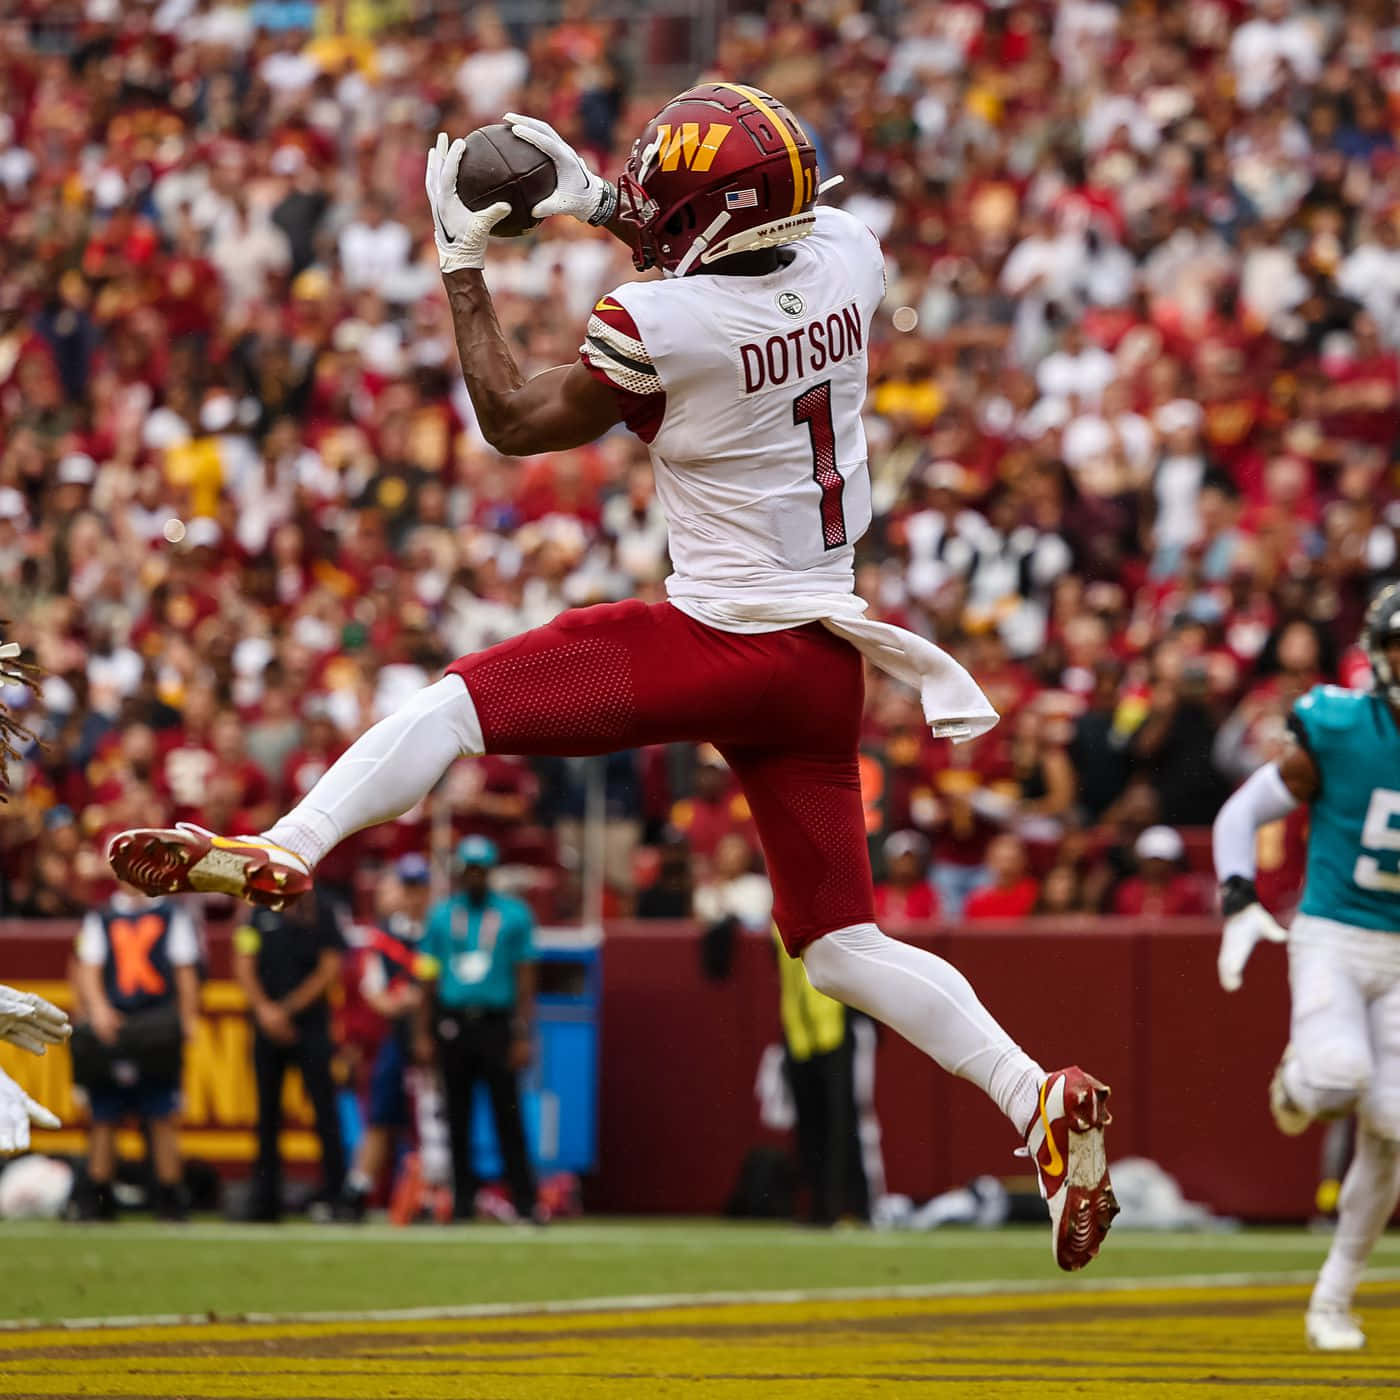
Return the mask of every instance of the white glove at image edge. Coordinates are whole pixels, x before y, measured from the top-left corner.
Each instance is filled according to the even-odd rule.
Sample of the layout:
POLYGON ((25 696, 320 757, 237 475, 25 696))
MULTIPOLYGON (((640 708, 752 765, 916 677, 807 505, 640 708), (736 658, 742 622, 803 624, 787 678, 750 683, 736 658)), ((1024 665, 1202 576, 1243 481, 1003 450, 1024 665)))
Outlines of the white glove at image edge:
POLYGON ((13 1080, 0 1069, 0 1154, 26 1151, 30 1145, 30 1123, 45 1128, 55 1129, 61 1126, 60 1120, 50 1111, 31 1097, 13 1080))

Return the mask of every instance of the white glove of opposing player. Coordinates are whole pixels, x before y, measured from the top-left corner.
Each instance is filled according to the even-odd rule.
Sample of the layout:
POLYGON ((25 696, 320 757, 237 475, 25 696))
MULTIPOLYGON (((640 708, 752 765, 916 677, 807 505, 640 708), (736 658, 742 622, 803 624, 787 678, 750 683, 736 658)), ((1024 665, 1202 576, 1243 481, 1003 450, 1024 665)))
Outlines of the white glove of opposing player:
POLYGON ((30 1123, 46 1128, 57 1128, 62 1125, 57 1117, 27 1094, 13 1079, 0 1069, 0 1153, 10 1153, 28 1150, 30 1143, 30 1123))
POLYGON ((1242 986, 1244 968, 1257 942, 1262 940, 1278 943, 1287 943, 1288 933, 1260 903, 1251 903, 1225 921, 1217 964, 1220 984, 1225 991, 1234 992, 1242 986))
POLYGON ((514 113, 506 113, 504 120, 514 135, 539 149, 554 163, 556 174, 556 191, 533 207, 532 213, 536 219, 558 214, 570 216, 592 225, 607 224, 617 211, 618 193, 615 185, 595 173, 564 138, 549 124, 541 120, 514 113))
POLYGON ((427 152, 425 186, 432 214, 441 271, 445 274, 465 269, 481 269, 484 265, 486 249, 492 228, 511 211, 508 202, 498 202, 481 211, 469 210, 458 195, 456 185, 459 165, 466 143, 464 138, 451 142, 445 133, 439 133, 435 146, 427 152))
POLYGON ((0 1040, 5 1040, 37 1055, 45 1053, 47 1045, 61 1043, 72 1034, 67 1013, 33 993, 23 992, 0 984, 0 1040))

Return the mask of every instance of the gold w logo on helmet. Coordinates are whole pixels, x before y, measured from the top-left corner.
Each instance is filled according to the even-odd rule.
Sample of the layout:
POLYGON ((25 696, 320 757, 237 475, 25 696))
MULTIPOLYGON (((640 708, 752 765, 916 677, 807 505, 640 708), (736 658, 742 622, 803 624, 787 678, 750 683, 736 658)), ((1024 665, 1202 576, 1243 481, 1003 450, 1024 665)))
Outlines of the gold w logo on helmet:
POLYGON ((674 128, 669 124, 658 124, 656 138, 660 169, 667 171, 675 170, 682 161, 688 169, 703 173, 710 169, 717 153, 733 128, 728 123, 709 123, 702 141, 699 123, 686 122, 674 128))

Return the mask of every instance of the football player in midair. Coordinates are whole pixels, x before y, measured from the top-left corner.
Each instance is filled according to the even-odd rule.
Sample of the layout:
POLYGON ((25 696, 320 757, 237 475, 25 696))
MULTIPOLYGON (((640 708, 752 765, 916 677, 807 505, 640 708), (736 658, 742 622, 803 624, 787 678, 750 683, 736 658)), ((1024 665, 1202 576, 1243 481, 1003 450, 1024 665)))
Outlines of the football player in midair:
POLYGON ((1305 1316, 1305 1335, 1311 1347, 1331 1351, 1360 1349, 1366 1339, 1349 1307, 1369 1255, 1400 1197, 1400 588, 1393 584, 1378 595, 1367 613, 1362 639, 1375 677, 1370 693, 1319 685, 1295 703, 1289 721, 1296 742, 1283 758, 1256 771, 1226 802, 1213 827, 1213 846, 1225 922, 1218 963, 1220 982, 1228 992, 1240 987, 1246 961, 1258 940, 1287 942, 1291 992, 1290 1042, 1270 1086, 1270 1106, 1280 1131, 1302 1133, 1314 1119, 1359 1115, 1354 1157, 1341 1186, 1336 1231, 1305 1316), (1257 828, 1287 816, 1300 803, 1311 807, 1305 883, 1299 911, 1286 933, 1262 906, 1255 888, 1257 828))
POLYGON ((109 855, 120 877, 152 892, 208 888, 255 900, 284 901, 308 887, 315 862, 351 832, 407 810, 460 754, 587 755, 661 742, 708 741, 719 747, 744 788, 766 853, 780 935, 818 988, 888 1023, 947 1069, 983 1087, 1021 1134, 1051 1210, 1055 1260, 1069 1270, 1093 1258, 1116 1211, 1104 1157, 1107 1087, 1076 1066, 1047 1073, 993 1020, 963 976, 943 959, 885 936, 875 924, 857 764, 865 659, 917 687, 935 734, 970 739, 998 717, 968 673, 925 639, 867 618, 854 590, 853 547, 871 522, 871 490, 862 417, 871 324, 884 293, 884 261, 877 239, 857 218, 821 205, 816 151, 796 118, 779 100, 748 86, 716 82, 690 89, 664 106, 637 142, 616 186, 600 177, 546 123, 508 114, 513 133, 544 151, 556 165, 557 189, 533 210, 605 226, 631 246, 638 269, 661 268, 663 280, 626 283, 595 304, 576 361, 525 380, 498 323, 482 272, 491 229, 510 205, 470 212, 456 192, 463 143, 441 136, 428 154, 426 184, 462 367, 482 434, 501 453, 518 456, 576 448, 623 424, 649 445, 674 568, 664 603, 625 602, 565 613, 549 624, 451 665, 447 675, 362 736, 291 813, 258 837, 220 837, 191 826, 118 835, 109 855))

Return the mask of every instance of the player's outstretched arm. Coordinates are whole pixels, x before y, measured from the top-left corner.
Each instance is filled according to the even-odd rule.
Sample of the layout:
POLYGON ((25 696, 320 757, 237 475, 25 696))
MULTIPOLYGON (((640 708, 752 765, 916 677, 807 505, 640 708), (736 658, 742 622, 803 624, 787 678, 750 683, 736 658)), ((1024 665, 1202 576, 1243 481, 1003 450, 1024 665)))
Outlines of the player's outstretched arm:
POLYGON ((621 421, 621 409, 616 395, 593 377, 581 362, 559 366, 525 380, 501 330, 481 272, 465 271, 445 276, 455 337, 465 381, 484 437, 498 451, 509 456, 526 456, 542 452, 567 450, 595 440, 621 421))
POLYGON ((466 142, 441 135, 428 154, 425 185, 434 221, 435 236, 463 374, 483 435, 496 450, 513 457, 573 448, 596 439, 621 420, 621 407, 612 391, 594 379, 582 363, 561 366, 525 380, 500 327, 482 272, 491 228, 510 210, 503 202, 480 212, 468 210, 456 191, 457 170, 466 142))
POLYGON ((1294 746, 1279 763, 1266 765, 1248 778, 1223 806, 1212 827, 1212 847, 1225 921, 1217 967, 1220 982, 1225 991, 1235 991, 1242 985, 1244 968, 1258 941, 1286 942, 1287 933, 1260 902, 1256 887, 1256 832, 1260 827, 1287 816, 1300 803, 1312 800, 1318 788, 1318 774, 1312 757, 1300 746, 1294 746))

